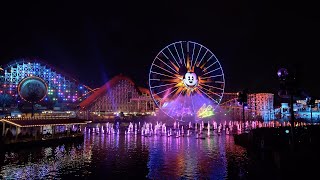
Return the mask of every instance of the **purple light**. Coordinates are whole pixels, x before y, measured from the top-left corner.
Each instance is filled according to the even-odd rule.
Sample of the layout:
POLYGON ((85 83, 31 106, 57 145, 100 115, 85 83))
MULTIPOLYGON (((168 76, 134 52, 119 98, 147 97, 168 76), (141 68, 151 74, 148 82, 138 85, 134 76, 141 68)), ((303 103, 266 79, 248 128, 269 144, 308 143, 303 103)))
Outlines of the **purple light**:
POLYGON ((278 70, 277 74, 279 78, 286 78, 288 75, 289 74, 287 69, 283 68, 282 68, 278 70))

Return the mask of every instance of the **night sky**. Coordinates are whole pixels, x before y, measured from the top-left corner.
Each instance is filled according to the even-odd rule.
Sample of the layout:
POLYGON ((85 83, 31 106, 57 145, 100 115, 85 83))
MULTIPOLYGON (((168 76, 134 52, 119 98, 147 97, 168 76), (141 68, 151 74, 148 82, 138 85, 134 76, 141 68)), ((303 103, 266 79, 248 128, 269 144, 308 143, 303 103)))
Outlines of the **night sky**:
POLYGON ((145 2, 131 1, 104 1, 104 4, 90 1, 68 3, 50 3, 44 0, 42 4, 29 2, 25 4, 0 4, 0 64, 4 65, 15 59, 24 58, 38 58, 67 73, 78 79, 83 83, 92 87, 99 87, 115 75, 122 73, 129 76, 141 86, 147 87, 149 69, 154 58, 161 49, 173 42, 183 40, 189 40, 197 42, 207 47, 217 56, 224 70, 226 81, 226 92, 236 92, 248 87, 249 92, 269 92, 276 93, 279 85, 276 73, 280 67, 299 67, 299 71, 302 87, 311 94, 320 95, 320 86, 318 82, 318 67, 314 64, 319 61, 319 20, 316 16, 318 10, 316 5, 303 1, 296 3, 292 1, 285 2, 273 1, 244 1, 229 0, 213 2, 215 1, 191 3, 184 1, 149 1, 145 2))

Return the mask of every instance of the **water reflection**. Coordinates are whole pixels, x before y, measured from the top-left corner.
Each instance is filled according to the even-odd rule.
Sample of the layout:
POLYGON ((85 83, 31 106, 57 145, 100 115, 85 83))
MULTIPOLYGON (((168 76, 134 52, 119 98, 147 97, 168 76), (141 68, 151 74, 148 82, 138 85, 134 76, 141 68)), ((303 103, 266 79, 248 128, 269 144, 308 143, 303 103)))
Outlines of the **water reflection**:
POLYGON ((236 179, 239 177, 245 178, 247 158, 246 151, 242 148, 234 144, 232 135, 212 135, 203 139, 197 139, 193 136, 188 137, 160 136, 153 136, 147 137, 135 134, 105 134, 87 133, 83 143, 73 143, 56 146, 46 147, 34 147, 29 149, 4 152, 0 154, 0 179, 65 179, 69 178, 86 179, 126 179, 131 178, 150 179, 236 179))
POLYGON ((70 146, 45 147, 41 148, 33 148, 25 151, 11 152, 6 152, 0 156, 4 157, 2 163, 0 177, 7 179, 38 179, 58 177, 62 174, 72 173, 74 171, 80 171, 84 176, 87 172, 85 168, 88 163, 91 163, 91 157, 92 153, 90 148, 84 148, 84 146, 74 144, 70 146), (85 167, 80 169, 79 167, 85 167))

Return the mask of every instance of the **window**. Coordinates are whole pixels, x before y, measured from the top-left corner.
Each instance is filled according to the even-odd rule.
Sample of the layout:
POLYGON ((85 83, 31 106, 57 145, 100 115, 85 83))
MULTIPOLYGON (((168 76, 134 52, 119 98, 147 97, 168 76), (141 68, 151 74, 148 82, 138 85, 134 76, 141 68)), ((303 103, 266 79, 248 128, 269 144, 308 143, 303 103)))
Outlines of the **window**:
POLYGON ((128 94, 128 102, 131 102, 132 94, 133 93, 129 91, 128 94))

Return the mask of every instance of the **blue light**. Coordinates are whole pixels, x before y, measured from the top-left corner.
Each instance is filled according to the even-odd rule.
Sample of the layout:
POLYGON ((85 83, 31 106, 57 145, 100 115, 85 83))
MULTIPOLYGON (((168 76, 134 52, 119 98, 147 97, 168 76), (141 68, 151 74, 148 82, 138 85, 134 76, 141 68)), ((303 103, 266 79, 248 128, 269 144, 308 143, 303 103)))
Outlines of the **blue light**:
POLYGON ((285 133, 288 134, 289 132, 289 130, 285 130, 285 133))

